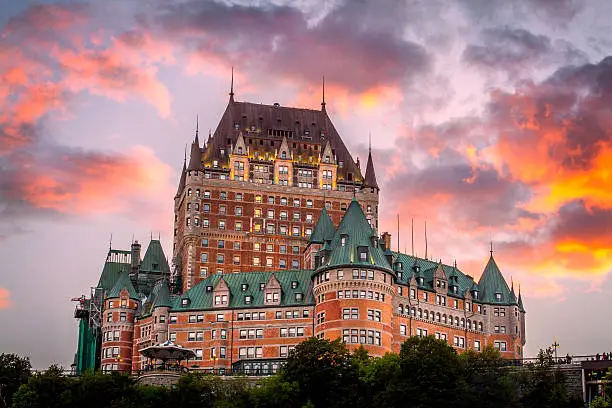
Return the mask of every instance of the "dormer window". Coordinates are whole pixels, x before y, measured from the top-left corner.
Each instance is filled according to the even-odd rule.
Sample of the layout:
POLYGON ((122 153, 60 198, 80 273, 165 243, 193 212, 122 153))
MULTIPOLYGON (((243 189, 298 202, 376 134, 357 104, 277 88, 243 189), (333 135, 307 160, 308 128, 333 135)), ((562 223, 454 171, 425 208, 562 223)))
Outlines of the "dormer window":
POLYGON ((188 298, 183 298, 181 301, 181 306, 186 307, 190 304, 190 299, 188 298))
POLYGON ((211 292, 213 289, 213 287, 209 285, 210 286, 206 286, 206 292, 211 292))
POLYGON ((291 288, 294 289, 298 287, 298 281, 292 281, 291 284, 291 288))
POLYGON ((274 303, 279 301, 280 294, 277 292, 271 292, 266 294, 266 303, 274 303))
POLYGON ((237 152, 238 154, 242 154, 243 152, 243 150, 241 146, 239 148, 238 146, 237 152))
POLYGON ((424 283, 424 279, 423 277, 419 277, 418 279, 418 283, 419 285, 423 285, 424 283))
POLYGON ((303 294, 301 293, 296 293, 295 296, 295 300, 298 301, 302 301, 303 299, 303 294))
POLYGON ((360 247, 359 250, 359 261, 362 262, 366 262, 368 253, 367 248, 364 247, 360 247))
POLYGON ((398 274, 398 280, 401 280, 402 278, 402 272, 398 272, 397 276, 398 274))
POLYGON ((495 298, 497 301, 501 301, 502 299, 502 294, 498 292, 496 293, 495 294, 495 298))
POLYGON ((398 262, 398 267, 399 269, 403 269, 403 263, 402 262, 398 262))
POLYGON ((252 296, 248 295, 244 297, 245 304, 251 304, 252 302, 252 296))
POLYGON ((475 289, 472 293, 472 297, 475 299, 478 299, 478 291, 476 290, 475 289))
POLYGON ((348 235, 344 234, 342 236, 341 234, 341 238, 340 241, 342 247, 343 245, 343 248, 346 244, 348 235))
POLYGON ((248 289, 248 284, 244 283, 242 284, 241 285, 241 291, 244 292, 248 289))
POLYGON ((283 151, 281 157, 283 158, 281 159, 286 159, 287 157, 287 155, 285 151, 283 151))
POLYGON ((325 163, 330 163, 330 156, 325 156, 325 163))
POLYGON ((237 130, 241 129, 240 128, 239 123, 235 123, 234 125, 234 129, 237 130))
POLYGON ((263 291, 265 287, 265 283, 260 283, 259 286, 259 290, 262 291, 263 291))

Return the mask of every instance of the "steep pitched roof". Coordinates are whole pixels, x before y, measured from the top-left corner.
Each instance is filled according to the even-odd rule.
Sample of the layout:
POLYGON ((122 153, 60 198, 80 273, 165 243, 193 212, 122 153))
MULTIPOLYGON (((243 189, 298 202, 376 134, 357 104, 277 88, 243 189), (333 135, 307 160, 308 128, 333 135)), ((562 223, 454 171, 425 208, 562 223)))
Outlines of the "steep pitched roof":
POLYGON ((312 233, 309 240, 310 243, 319 243, 321 244, 328 240, 332 239, 336 230, 334 225, 324 205, 322 212, 319 217, 312 233))
POLYGON ((108 293, 107 298, 116 298, 120 297, 121 291, 124 289, 126 289, 132 299, 138 299, 138 296, 134 287, 132 284, 131 280, 127 271, 122 271, 119 275, 117 280, 114 286, 108 293))
POLYGON ((202 163, 202 151, 200 147, 198 134, 198 130, 196 128, 196 134, 191 146, 190 157, 189 166, 188 164, 187 170, 199 170, 203 168, 202 163))
POLYGON ((264 305, 264 291, 260 289, 262 285, 267 285, 273 274, 281 288, 281 306, 301 306, 314 304, 314 300, 311 287, 312 283, 310 270, 290 270, 278 272, 250 272, 227 274, 215 274, 208 277, 173 301, 172 310, 213 310, 214 289, 222 278, 230 291, 229 303, 227 308, 241 308, 260 307, 264 305), (189 299, 189 305, 182 306, 182 299, 189 299), (300 301, 296 296, 299 292, 302 296, 300 301), (251 296, 251 301, 247 302, 247 296, 251 296), (242 290, 243 283, 247 289, 242 290))
POLYGON ((522 296, 519 287, 518 304, 519 309, 521 312, 525 312, 524 306, 523 305, 522 296))
POLYGON ((512 304, 517 301, 511 296, 510 289, 505 280, 494 259, 492 253, 490 258, 478 283, 478 285, 482 293, 481 300, 491 303, 512 304), (495 294, 500 292, 501 296, 501 300, 497 300, 495 294))
POLYGON ((374 265, 383 268, 393 270, 384 255, 382 248, 378 244, 378 239, 374 231, 369 224, 365 215, 357 200, 353 198, 336 231, 330 245, 331 252, 320 267, 327 267, 347 265, 356 265, 360 264, 370 266, 374 265), (366 261, 360 261, 359 252, 359 247, 366 247, 368 254, 366 261), (342 244, 342 238, 346 241, 342 244))
POLYGON ((377 182, 373 163, 371 151, 371 147, 368 154, 368 156, 366 170, 364 182, 364 186, 379 189, 377 182))
POLYGON ((177 190, 176 196, 174 197, 179 197, 183 191, 185 187, 186 183, 186 173, 187 175, 186 166, 186 158, 185 158, 182 169, 179 184, 177 190))
POLYGON ((227 163, 230 145, 235 145, 239 134, 243 132, 245 139, 250 137, 264 139, 265 144, 257 149, 263 149, 272 154, 280 141, 278 136, 268 136, 268 130, 279 130, 289 135, 289 142, 295 142, 298 149, 293 153, 299 155, 299 149, 304 144, 320 144, 319 153, 323 150, 326 142, 329 141, 337 161, 343 161, 343 167, 338 169, 339 180, 348 180, 347 174, 352 172, 353 180, 357 183, 362 182, 363 178, 361 172, 327 114, 325 110, 318 110, 259 104, 230 100, 218 125, 203 154, 203 160, 205 164, 210 163, 215 159, 221 164, 227 163), (221 149, 226 153, 221 155, 221 149))
POLYGON ((105 263, 97 286, 102 288, 107 291, 111 290, 115 284, 121 272, 128 272, 131 267, 131 262, 116 262, 120 257, 127 261, 131 255, 131 251, 126 251, 109 249, 105 263))
POLYGON ((152 239, 148 246, 140 267, 140 271, 147 272, 170 273, 170 268, 164 253, 163 249, 159 240, 152 239))

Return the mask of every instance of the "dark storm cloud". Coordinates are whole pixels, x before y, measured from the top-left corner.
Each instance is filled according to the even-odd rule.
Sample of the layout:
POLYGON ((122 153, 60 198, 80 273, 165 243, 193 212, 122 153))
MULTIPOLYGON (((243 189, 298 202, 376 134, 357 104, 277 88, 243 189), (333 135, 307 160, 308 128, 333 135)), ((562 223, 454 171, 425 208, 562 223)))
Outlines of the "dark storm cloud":
POLYGON ((396 192, 392 200, 400 202, 410 202, 412 206, 419 205, 436 207, 442 203, 444 208, 438 208, 441 212, 451 214, 456 219, 471 225, 484 226, 514 224, 521 218, 537 218, 537 215, 518 208, 520 204, 528 201, 531 197, 530 189, 525 184, 504 179, 494 168, 475 168, 463 160, 460 153, 452 151, 444 151, 438 159, 421 169, 413 168, 387 182, 386 188, 396 192), (444 197, 443 201, 438 199, 444 197))
POLYGON ((538 61, 552 50, 551 42, 548 37, 541 35, 535 35, 525 29, 506 27, 489 28, 482 31, 483 45, 471 45, 467 46, 463 54, 463 59, 473 65, 482 66, 496 70, 512 71, 520 71, 524 69, 526 65, 530 65, 538 61))
POLYGON ((551 235, 554 240, 558 242, 578 242, 591 244, 592 248, 601 247, 605 247, 609 248, 612 244, 612 209, 597 207, 587 207, 583 201, 574 201, 566 204, 559 209, 558 215, 553 221, 554 226, 551 230, 551 235))
POLYGON ((401 39, 402 28, 406 21, 406 10, 396 4, 391 7, 381 7, 369 2, 347 2, 329 13, 319 21, 313 22, 300 10, 292 7, 267 5, 259 7, 223 4, 215 2, 186 1, 178 4, 164 5, 157 11, 153 24, 159 29, 178 43, 198 52, 204 58, 214 56, 242 66, 254 66, 268 73, 272 72, 318 84, 323 73, 333 82, 358 92, 378 85, 398 83, 425 72, 431 60, 422 45, 401 39))
POLYGON ((527 17, 531 17, 535 16, 541 19, 551 19, 555 22, 560 23, 569 23, 584 7, 584 0, 515 0, 511 1, 501 0, 459 0, 459 2, 465 6, 470 16, 478 21, 489 21, 501 12, 507 10, 520 20, 527 17))

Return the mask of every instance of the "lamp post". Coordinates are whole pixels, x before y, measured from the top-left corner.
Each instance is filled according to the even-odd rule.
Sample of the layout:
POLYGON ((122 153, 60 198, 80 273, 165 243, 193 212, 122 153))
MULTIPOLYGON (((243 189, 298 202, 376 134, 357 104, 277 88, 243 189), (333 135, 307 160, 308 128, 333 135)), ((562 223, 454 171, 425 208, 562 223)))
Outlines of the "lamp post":
POLYGON ((552 345, 553 350, 554 348, 555 358, 555 364, 557 364, 558 363, 557 352, 558 347, 560 346, 558 342, 555 340, 552 345))

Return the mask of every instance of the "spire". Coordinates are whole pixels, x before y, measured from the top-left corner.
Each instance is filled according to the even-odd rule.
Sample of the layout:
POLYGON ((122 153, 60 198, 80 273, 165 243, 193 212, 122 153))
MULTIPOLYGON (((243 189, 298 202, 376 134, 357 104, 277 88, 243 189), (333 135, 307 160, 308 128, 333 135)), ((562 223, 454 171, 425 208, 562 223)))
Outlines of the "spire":
POLYGON ((181 173, 179 184, 176 195, 175 197, 179 197, 184 189, 186 184, 186 151, 187 149, 185 145, 185 153, 183 167, 181 173))
POLYGON ((199 148, 199 117, 200 116, 196 115, 196 130, 195 135, 194 142, 199 148))
POLYGON ((202 152, 200 148, 199 142, 198 129, 198 120, 196 123, 196 132, 194 140, 191 145, 190 158, 189 164, 187 168, 188 171, 195 170, 200 170, 202 167, 202 152))
POLYGON ((521 312, 525 312, 525 310, 523 304, 521 292, 520 288, 520 284, 519 286, 518 297, 518 305, 519 309, 521 312))
POLYGON ((322 82, 322 98, 321 109, 324 113, 326 110, 325 105, 326 107, 325 96, 325 79, 323 75, 322 82))
POLYGON ((231 84, 229 96, 230 96, 230 102, 233 103, 234 101, 234 69, 232 65, 231 72, 231 84))
POLYGON ((374 188, 379 189, 376 178, 373 163, 371 151, 371 136, 370 134, 369 150, 365 176, 364 185, 366 187, 374 188))

